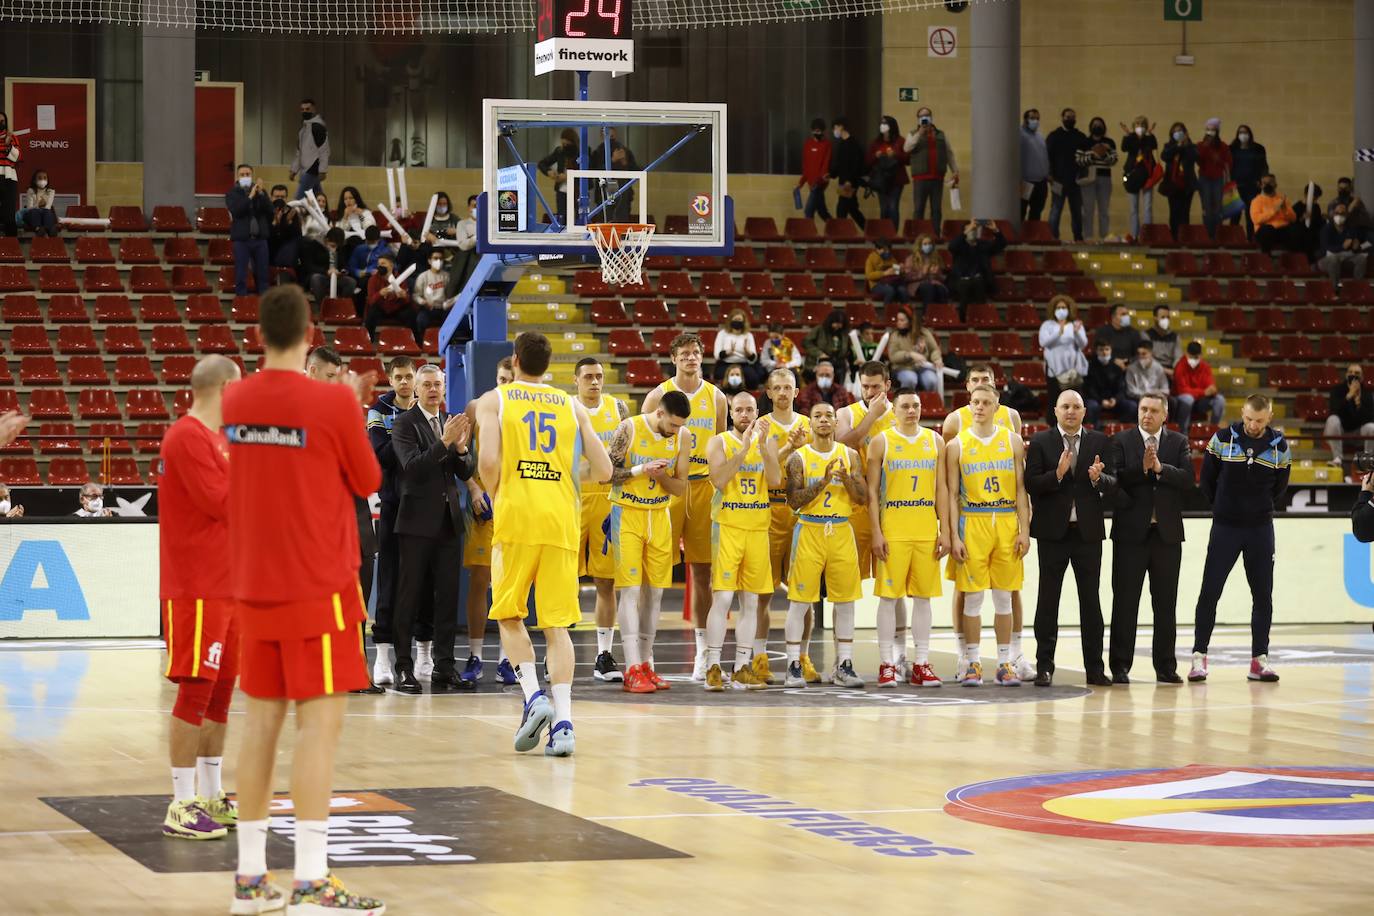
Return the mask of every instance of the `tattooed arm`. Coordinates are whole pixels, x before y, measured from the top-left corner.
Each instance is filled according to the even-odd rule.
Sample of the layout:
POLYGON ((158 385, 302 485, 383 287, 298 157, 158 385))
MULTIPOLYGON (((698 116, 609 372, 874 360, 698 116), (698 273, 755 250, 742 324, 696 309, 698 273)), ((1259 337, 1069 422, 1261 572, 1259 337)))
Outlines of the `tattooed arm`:
POLYGON ((625 465, 631 439, 631 422, 626 418, 617 428, 614 434, 608 450, 612 468, 609 482, 613 484, 621 484, 632 477, 632 468, 625 465))
POLYGON ((786 487, 789 506, 795 511, 799 511, 813 501, 816 497, 829 483, 829 473, 824 475, 810 486, 806 485, 804 463, 800 455, 794 454, 788 461, 786 469, 786 487))
POLYGON ((844 475, 843 483, 854 506, 862 507, 867 505, 869 496, 867 484, 865 481, 857 452, 850 448, 850 472, 844 475))

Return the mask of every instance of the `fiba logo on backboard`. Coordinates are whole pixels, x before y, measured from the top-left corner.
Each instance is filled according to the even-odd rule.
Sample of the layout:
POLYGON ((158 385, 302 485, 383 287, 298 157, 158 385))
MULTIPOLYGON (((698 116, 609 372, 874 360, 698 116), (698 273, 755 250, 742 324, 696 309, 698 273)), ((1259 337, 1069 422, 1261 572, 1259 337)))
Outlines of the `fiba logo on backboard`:
POLYGON ((694 233, 710 233, 713 211, 713 204, 711 196, 707 194, 698 194, 693 196, 690 205, 693 217, 688 229, 694 233))

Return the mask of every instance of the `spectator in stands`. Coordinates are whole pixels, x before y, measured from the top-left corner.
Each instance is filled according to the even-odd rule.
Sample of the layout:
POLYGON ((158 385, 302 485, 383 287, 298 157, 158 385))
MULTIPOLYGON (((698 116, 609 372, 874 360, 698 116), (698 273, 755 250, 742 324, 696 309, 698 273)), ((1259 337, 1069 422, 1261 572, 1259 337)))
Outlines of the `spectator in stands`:
POLYGON ((302 198, 307 193, 319 190, 329 168, 330 147, 327 128, 324 121, 318 113, 313 99, 305 98, 300 102, 301 125, 298 132, 298 141, 296 151, 289 169, 289 180, 300 178, 296 198, 302 198))
POLYGON ((22 150, 16 137, 8 131, 8 117, 4 111, 0 111, 0 236, 18 237, 18 231, 15 217, 19 203, 17 167, 22 158, 22 150))
POLYGON ((1209 422, 1213 425, 1220 425, 1225 409, 1225 399, 1218 391, 1211 368, 1202 357, 1202 344, 1195 340, 1188 343, 1185 357, 1178 361, 1173 374, 1175 388, 1175 421, 1186 435, 1195 412, 1209 413, 1209 422))
POLYGON ((1262 177, 1259 194, 1252 200, 1250 207, 1251 220, 1255 228, 1254 239, 1264 253, 1269 255, 1276 248, 1287 250, 1301 250, 1300 230, 1297 224, 1297 215, 1286 196, 1278 193, 1276 177, 1270 172, 1262 177))
POLYGON ((1105 120, 1095 116, 1090 123, 1088 138, 1090 147, 1080 154, 1080 163, 1088 170, 1082 181, 1084 233, 1093 236, 1094 218, 1095 211, 1097 230, 1095 238, 1104 239, 1109 236, 1110 216, 1109 212, 1113 181, 1112 168, 1119 159, 1115 141, 1107 136, 1105 120))
POLYGON ((25 195, 21 218, 22 224, 26 227, 37 237, 49 236, 58 237, 57 218, 55 210, 55 190, 51 188, 47 171, 39 169, 35 171, 31 177, 30 185, 25 195))
MULTIPOLYGON (((592 220, 599 222, 631 222, 637 219, 638 211, 634 209, 634 184, 629 184, 622 193, 615 193, 628 183, 626 179, 608 178, 603 185, 599 182, 592 186, 592 204, 597 205, 614 195, 614 201, 592 220)), ((615 128, 611 128, 609 132, 612 151, 609 169, 621 171, 639 171, 639 166, 632 151, 617 141, 615 128)), ((604 168, 604 144, 593 151, 590 163, 592 169, 604 168)))
POLYGON ((1362 200, 1354 195, 1352 178, 1342 177, 1338 179, 1336 196, 1332 202, 1332 210, 1337 203, 1347 206, 1348 224, 1362 233, 1369 233, 1374 226, 1367 208, 1362 200))
POLYGON ((452 300, 446 293, 450 279, 440 249, 434 249, 429 253, 428 268, 417 276, 413 285, 413 300, 418 310, 417 325, 418 332, 421 340, 429 327, 438 327, 443 324, 452 305, 452 300))
POLYGON ((907 302, 910 298, 907 289, 907 279, 903 271, 903 265, 894 258, 891 242, 884 239, 880 239, 874 242, 874 250, 869 254, 865 264, 865 276, 872 294, 886 304, 896 301, 907 302))
POLYGON ((1203 221, 1209 236, 1214 239, 1221 222, 1222 196, 1223 188, 1234 165, 1230 146, 1220 140, 1219 135, 1221 123, 1219 118, 1212 117, 1206 121, 1204 139, 1197 145, 1198 169, 1198 186, 1203 215, 1203 221))
POLYGON ((834 139, 828 176, 837 181, 837 204, 835 214, 837 218, 850 217, 861 229, 867 221, 858 206, 858 192, 863 183, 864 168, 864 152, 858 140, 850 134, 847 118, 838 117, 833 120, 832 134, 834 139))
POLYGON ((810 137, 803 143, 802 158, 802 172, 797 188, 807 188, 803 211, 807 219, 819 215, 824 222, 831 218, 825 198, 833 146, 825 137, 825 122, 823 118, 817 118, 812 120, 810 137))
MULTIPOLYGON (((871 361, 881 361, 885 360, 889 336, 888 332, 879 335, 872 322, 865 320, 849 331, 852 361, 850 367, 857 367, 871 361)), ((857 379, 857 370, 851 368, 855 373, 857 379)))
POLYGON ((566 220, 566 173, 568 169, 577 167, 580 153, 580 140, 578 132, 569 127, 561 131, 558 145, 546 156, 538 162, 539 172, 553 180, 556 215, 562 223, 566 220))
POLYGON ((759 362, 756 342, 750 328, 749 314, 745 309, 736 307, 724 315, 715 339, 713 377, 718 382, 725 377, 729 369, 735 368, 740 369, 746 388, 755 388, 760 384, 765 374, 759 362))
POLYGON ((272 208, 272 221, 269 236, 269 258, 272 266, 288 268, 295 272, 299 266, 302 235, 299 212, 287 205, 288 187, 282 184, 272 186, 270 193, 272 208))
POLYGON ((372 225, 365 232, 365 243, 354 248, 348 260, 348 270, 360 287, 366 287, 370 276, 375 273, 379 265, 379 259, 384 256, 391 256, 391 250, 388 244, 381 240, 378 226, 372 225))
POLYGON ((1175 122, 1170 128, 1170 139, 1165 143, 1161 155, 1164 174, 1160 187, 1169 204, 1169 225, 1171 234, 1176 240, 1182 227, 1190 222, 1192 200, 1197 188, 1198 149, 1188 134, 1186 126, 1181 122, 1175 122))
MULTIPOLYGON (((933 391, 939 390, 944 361, 936 338, 923 324, 919 315, 913 315, 908 308, 902 307, 892 315, 892 328, 887 337, 887 359, 898 388, 933 391)), ((873 359, 882 359, 881 354, 873 359)))
POLYGON ((1154 358, 1160 365, 1171 380, 1174 376, 1175 367, 1183 356, 1182 347, 1177 332, 1171 329, 1171 311, 1168 305, 1160 304, 1154 308, 1154 325, 1146 331, 1146 337, 1152 344, 1154 358))
POLYGON ((24 513, 24 509, 22 505, 17 505, 12 502, 10 490, 6 484, 0 481, 0 520, 19 518, 23 517, 24 513))
POLYGON ((367 278, 366 295, 367 306, 364 323, 369 335, 375 344, 377 337, 377 326, 383 323, 400 325, 413 331, 417 344, 423 345, 422 333, 417 327, 417 314, 407 290, 403 284, 393 283, 394 259, 388 252, 379 257, 375 271, 367 278))
POLYGON ((949 301, 949 291, 945 283, 945 265, 941 256, 936 252, 934 239, 929 233, 918 236, 916 246, 903 264, 903 273, 906 280, 908 300, 919 298, 922 304, 922 312, 934 303, 945 303, 949 301))
POLYGON ((849 344, 848 335, 848 315, 843 309, 834 309, 823 322, 810 329, 803 340, 803 348, 806 366, 814 368, 821 359, 828 360, 838 376, 842 379, 847 377, 849 344))
MULTIPOLYGON (((436 193, 436 201, 434 214, 429 233, 423 237, 422 241, 434 246, 440 241, 453 241, 457 239, 460 222, 459 215, 454 212, 449 195, 444 190, 436 193)), ((445 253, 446 268, 448 264, 447 253, 455 249, 441 248, 440 252, 445 253)))
POLYGON ((345 232, 345 253, 351 256, 352 250, 365 241, 367 229, 376 225, 375 217, 363 200, 356 188, 352 186, 346 186, 340 193, 337 211, 335 215, 336 225, 345 232))
POLYGON ((1049 162, 1046 140, 1039 132, 1040 112, 1033 108, 1023 113, 1023 122, 1020 134, 1021 171, 1022 175, 1020 212, 1022 221, 1041 219, 1048 192, 1049 162))
POLYGON ((1158 143, 1153 133, 1153 126, 1144 115, 1136 117, 1129 129, 1124 124, 1120 125, 1125 135, 1120 146, 1121 154, 1124 160, 1123 173, 1123 184, 1125 192, 1129 195, 1131 235, 1136 238, 1140 237, 1142 223, 1149 224, 1153 222, 1153 189, 1157 179, 1155 174, 1158 167, 1158 143))
POLYGON ((1006 248, 1007 242, 1001 230, 992 219, 981 220, 970 220, 959 235, 949 245, 953 260, 948 276, 948 283, 958 303, 960 318, 964 318, 968 305, 985 302, 996 289, 991 260, 1006 248), (991 238, 984 238, 980 228, 993 233, 991 238))
POLYGON ((272 205, 261 180, 255 179, 252 167, 241 163, 237 168, 237 182, 225 195, 226 206, 232 217, 230 233, 235 267, 235 293, 240 296, 248 294, 248 271, 253 270, 258 294, 265 294, 269 285, 269 252, 268 241, 271 233, 272 205))
POLYGON ((930 207, 930 217, 938 233, 942 224, 942 206, 946 172, 951 175, 951 188, 957 188, 959 184, 959 170, 952 150, 943 131, 934 126, 932 109, 924 105, 917 113, 918 126, 908 134, 904 146, 911 165, 911 179, 914 186, 915 218, 921 219, 925 217, 927 202, 930 207))
POLYGON ((1108 324, 1098 329, 1094 335, 1095 344, 1107 343, 1111 348, 1113 358, 1121 369, 1124 371, 1133 358, 1142 336, 1138 331, 1131 327, 1131 311, 1126 305, 1118 305, 1113 308, 1108 324))
POLYGON ((1121 422, 1134 422, 1138 405, 1128 397, 1125 384, 1125 371, 1113 357, 1110 342, 1099 340, 1095 347, 1095 357, 1088 369, 1083 390, 1087 422, 1095 427, 1104 412, 1111 415, 1121 422))
POLYGON ((814 405, 822 402, 830 404, 837 410, 854 402, 855 398, 846 389, 843 384, 836 384, 837 375, 836 367, 829 359, 822 359, 815 364, 813 381, 799 391, 795 403, 795 410, 808 417, 814 405))
POLYGON ((1047 317, 1039 329, 1039 343, 1044 354, 1048 394, 1047 403, 1057 404, 1059 393, 1064 389, 1082 389, 1089 367, 1084 351, 1088 344, 1087 333, 1079 316, 1077 302, 1067 295, 1060 294, 1051 298, 1047 305, 1047 317))
MULTIPOLYGON (((1329 393, 1329 414, 1325 420, 1324 431, 1332 457, 1328 463, 1333 467, 1343 468, 1344 444, 1342 440, 1330 437, 1355 434, 1374 439, 1374 400, 1363 387, 1363 369, 1360 364, 1354 363, 1347 367, 1347 373, 1343 382, 1334 386, 1329 393)), ((1358 448, 1363 449, 1364 444, 1360 443, 1358 448)))
POLYGON ((89 482, 82 486, 79 496, 79 508, 73 515, 83 518, 108 518, 113 516, 113 510, 104 506, 103 501, 103 488, 99 483, 89 482))
POLYGON ((760 354, 760 363, 767 373, 779 368, 791 368, 796 375, 803 366, 802 352, 785 333, 785 326, 779 322, 774 322, 769 329, 769 335, 760 354))
MULTIPOLYGON (((293 206, 293 209, 299 209, 301 213, 301 226, 303 239, 307 242, 314 242, 322 245, 324 238, 333 225, 329 220, 329 207, 327 197, 322 189, 311 195, 324 219, 315 215, 314 208, 306 207, 302 204, 293 206)), ((309 246, 303 243, 303 249, 309 246)), ((287 204, 292 205, 293 201, 287 204)))
MULTIPOLYGON (((1251 215, 1251 203, 1259 192, 1261 180, 1269 171, 1266 148, 1254 140, 1253 133, 1249 125, 1240 124, 1230 148, 1232 162, 1231 177, 1236 183, 1238 192, 1244 205, 1243 212, 1248 239, 1253 240, 1255 228, 1251 215)), ((1237 216, 1231 219, 1232 226, 1239 224, 1241 217, 1237 216)))
POLYGON ((1339 286, 1344 263, 1350 262, 1355 280, 1366 277, 1369 243, 1362 232, 1351 225, 1346 204, 1337 202, 1332 208, 1330 219, 1322 229, 1319 267, 1325 271, 1334 286, 1339 286))
POLYGON ((467 215, 455 224, 457 247, 440 249, 447 252, 449 257, 447 264, 450 280, 450 284, 447 293, 451 299, 465 286, 479 258, 475 249, 477 232, 477 195, 471 195, 467 201, 467 215))
POLYGON ((1152 345, 1148 339, 1141 339, 1137 345, 1135 360, 1126 369, 1126 391, 1129 399, 1138 402, 1147 394, 1155 393, 1162 395, 1169 391, 1169 380, 1162 366, 1154 358, 1152 345))
POLYGON ((900 228, 900 199, 905 188, 910 181, 907 169, 908 157, 897 120, 885 114, 880 120, 878 133, 868 147, 865 162, 868 169, 867 185, 879 198, 880 217, 892 221, 894 227, 900 228))
POLYGON ((404 284, 413 293, 416 281, 416 275, 427 269, 429 258, 435 250, 431 244, 415 236, 408 236, 395 250, 396 257, 394 268, 397 274, 403 274, 413 265, 415 269, 411 273, 404 284))
POLYGON ((1088 137, 1076 127, 1076 112, 1071 108, 1065 108, 1061 113, 1061 126, 1050 133, 1046 141, 1050 170, 1051 207, 1049 220, 1054 238, 1059 240, 1062 214, 1067 201, 1074 241, 1083 242, 1083 213, 1082 190, 1078 182, 1080 171, 1079 156, 1091 148, 1088 137))
POLYGON ((309 260, 302 260, 302 270, 308 277, 308 285, 317 304, 330 296, 330 278, 334 277, 334 295, 339 298, 354 298, 359 283, 350 275, 342 254, 344 238, 343 231, 335 226, 328 230, 324 246, 313 246, 307 249, 309 260))
POLYGON ((1314 182, 1309 182, 1304 188, 1299 200, 1291 206, 1296 217, 1290 236, 1291 250, 1305 253, 1315 267, 1321 256, 1320 248, 1322 233, 1327 222, 1323 214, 1323 208, 1320 202, 1323 192, 1322 187, 1314 182), (1312 209, 1310 219, 1307 210, 1307 196, 1309 192, 1312 197, 1312 209))

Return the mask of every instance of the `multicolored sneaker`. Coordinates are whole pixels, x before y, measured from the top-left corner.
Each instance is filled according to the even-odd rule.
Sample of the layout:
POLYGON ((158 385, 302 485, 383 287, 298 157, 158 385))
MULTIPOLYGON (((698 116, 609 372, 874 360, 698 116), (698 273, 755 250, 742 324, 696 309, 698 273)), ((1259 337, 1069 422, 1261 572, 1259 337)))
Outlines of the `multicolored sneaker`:
POLYGON ((995 676, 995 681, 997 685, 1007 687, 1019 686, 1023 683, 1013 663, 1011 662, 1003 662, 998 665, 995 676))
POLYGON ((476 655, 470 655, 460 676, 461 680, 477 683, 481 681, 483 673, 483 665, 481 659, 476 655))
MULTIPOLYGON (((671 685, 661 677, 657 673, 652 667, 645 663, 645 673, 656 690, 666 690, 671 689, 671 685)), ((704 680, 704 671, 701 679, 693 678, 693 680, 704 680)))
POLYGON ((712 664, 708 669, 705 676, 704 689, 708 692, 723 692, 725 688, 723 672, 719 664, 712 664))
POLYGON ((958 683, 962 683, 966 676, 968 671, 969 664, 965 658, 961 656, 957 661, 956 666, 956 671, 953 680, 958 683))
POLYGON ((1191 683, 1197 683, 1206 682, 1208 675, 1208 665, 1207 656, 1205 653, 1195 652, 1192 655, 1192 661, 1190 670, 1187 676, 1187 680, 1191 683))
POLYGON ((657 690, 647 672, 647 666, 643 663, 629 667, 625 672, 621 688, 626 692, 641 694, 653 693, 657 690))
POLYGON ((768 686, 776 683, 775 679, 771 671, 769 659, 766 653, 759 653, 754 656, 752 663, 753 674, 762 686, 768 686))
POLYGON ((289 916, 328 916, 335 913, 348 913, 360 916, 382 916, 386 908, 382 901, 351 894, 332 873, 321 880, 294 885, 288 911, 289 916))
POLYGON ((249 916, 281 910, 286 906, 286 898, 283 892, 271 883, 271 873, 253 876, 236 875, 234 897, 229 912, 235 916, 249 916))
POLYGON ((863 688, 865 684, 855 671, 851 660, 845 659, 837 664, 832 673, 832 683, 838 686, 849 688, 863 688))
POLYGON ((235 830, 238 822, 238 811, 235 803, 230 801, 225 793, 221 791, 215 799, 196 798, 196 804, 215 821, 229 830, 235 830))
POLYGON ((513 666, 507 658, 502 658, 498 666, 497 673, 499 679, 504 686, 513 686, 518 684, 518 679, 513 666))
POLYGON ((521 723, 515 736, 514 747, 517 752, 527 752, 537 745, 544 728, 550 725, 553 721, 554 710, 552 704, 543 691, 539 690, 525 703, 521 723))
POLYGON ((879 667, 877 683, 877 687, 882 688, 892 688, 896 686, 898 681, 898 669, 894 665, 882 662, 879 667))
POLYGON ((983 682, 981 662, 967 662, 964 667, 960 680, 961 685, 965 687, 976 687, 981 686, 983 682))
POLYGON ((800 661, 801 675, 807 684, 817 684, 821 683, 821 677, 818 671, 807 654, 801 654, 800 661))
POLYGON ((789 662, 786 672, 784 682, 784 687, 789 688, 801 688, 806 686, 807 682, 804 676, 800 661, 789 662))
POLYGON ((733 672, 730 685, 732 689, 741 690, 756 690, 765 689, 769 686, 766 682, 760 681, 752 663, 739 667, 733 672))
POLYGON ((927 663, 918 663, 913 665, 908 681, 912 686, 934 688, 943 686, 943 681, 937 676, 932 667, 927 663))
POLYGON ((575 742, 572 724, 566 721, 559 721, 550 731, 547 743, 544 751, 545 756, 556 757, 568 757, 574 754, 575 742))
POLYGON ((161 831, 164 836, 194 840, 210 840, 223 838, 227 833, 227 828, 218 822, 199 806, 197 800, 174 801, 169 804, 161 831))
POLYGON ((1271 683, 1280 681, 1279 675, 1269 666, 1267 654, 1253 657, 1247 677, 1248 680, 1271 683))

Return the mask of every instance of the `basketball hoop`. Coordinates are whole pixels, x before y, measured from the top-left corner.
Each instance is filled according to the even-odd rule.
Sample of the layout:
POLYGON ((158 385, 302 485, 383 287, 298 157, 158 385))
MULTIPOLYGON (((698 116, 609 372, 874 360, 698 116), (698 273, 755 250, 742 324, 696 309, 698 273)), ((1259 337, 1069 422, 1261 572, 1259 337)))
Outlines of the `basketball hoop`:
POLYGON ((601 259, 603 280, 610 285, 633 285, 642 282, 642 266, 655 232, 655 225, 644 223, 595 223, 585 227, 601 259))

